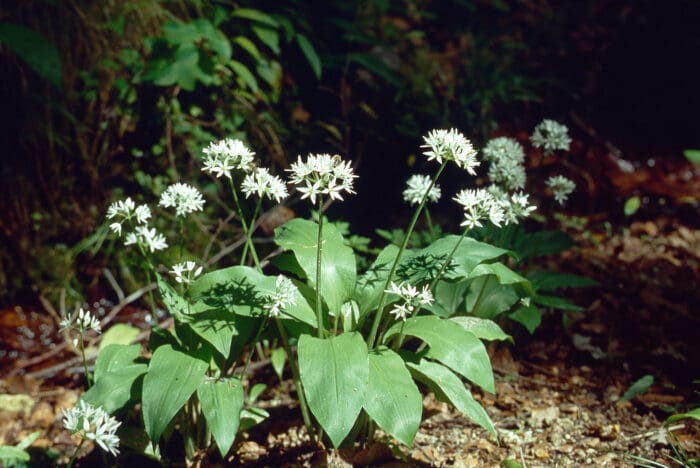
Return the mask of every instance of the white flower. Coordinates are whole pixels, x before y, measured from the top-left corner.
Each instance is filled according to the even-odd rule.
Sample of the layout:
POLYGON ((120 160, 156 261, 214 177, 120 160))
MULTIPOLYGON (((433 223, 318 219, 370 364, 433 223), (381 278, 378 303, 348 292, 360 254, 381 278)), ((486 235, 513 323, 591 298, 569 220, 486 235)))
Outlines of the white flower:
POLYGON ((135 217, 137 224, 145 224, 151 216, 151 212, 147 205, 140 205, 137 207, 132 199, 129 197, 122 201, 118 201, 111 204, 107 212, 107 218, 112 219, 117 218, 109 227, 115 233, 120 236, 122 232, 122 226, 124 222, 131 222, 135 217))
POLYGON ((476 174, 475 169, 480 164, 476 159, 477 152, 474 148, 471 142, 455 129, 445 130, 440 129, 430 131, 426 137, 423 137, 425 142, 421 147, 430 149, 423 153, 430 160, 434 159, 439 163, 443 163, 443 158, 446 160, 453 160, 459 167, 463 168, 472 175, 476 174))
POLYGON ((576 186, 574 182, 564 176, 558 175, 556 176, 552 176, 547 179, 546 184, 552 191, 556 202, 562 205, 565 203, 569 196, 574 190, 576 186))
MULTIPOLYGON (((426 175, 417 174, 410 176, 406 183, 406 188, 403 192, 403 197, 405 201, 412 205, 419 204, 430 187, 431 181, 430 177, 426 175)), ((437 202, 441 196, 441 187, 436 183, 430 190, 427 196, 427 201, 437 202)))
POLYGON ((241 189, 248 199, 254 192, 259 197, 265 196, 278 202, 287 197, 288 193, 285 183, 278 177, 270 174, 268 168, 257 168, 245 177, 241 185, 241 189))
POLYGON ((395 316, 397 320, 404 320, 422 305, 428 305, 432 303, 434 299, 429 289, 428 285, 424 285, 420 291, 414 286, 410 284, 402 282, 398 284, 392 281, 389 288, 385 292, 399 296, 404 301, 394 304, 393 308, 389 313, 395 316))
POLYGON ((531 142, 535 147, 542 148, 545 154, 551 153, 556 150, 563 150, 568 151, 570 147, 571 139, 568 134, 568 128, 564 125, 549 119, 544 119, 541 123, 536 126, 530 138, 531 142))
POLYGON ((490 163, 488 175, 491 182, 501 185, 507 190, 523 189, 525 187, 526 179, 526 172, 523 165, 511 160, 505 159, 500 160, 494 160, 490 163))
POLYGON ((508 160, 521 164, 524 162, 525 156, 524 150, 521 144, 515 139, 507 137, 498 137, 488 141, 487 145, 482 149, 484 159, 491 162, 508 160))
POLYGON ((78 314, 72 317, 67 317, 60 321, 60 325, 61 329, 69 329, 75 327, 81 334, 88 330, 94 330, 97 334, 101 333, 101 327, 98 319, 92 315, 89 311, 86 311, 82 308, 80 308, 78 314))
POLYGON ((529 205, 529 196, 521 191, 509 195, 496 185, 491 185, 486 189, 503 208, 504 212, 504 224, 507 225, 519 223, 521 219, 528 217, 532 211, 537 208, 533 205, 529 205))
POLYGON ((78 433, 84 439, 92 440, 102 447, 106 451, 116 455, 119 453, 118 447, 120 442, 116 432, 121 423, 107 413, 100 407, 94 407, 85 401, 81 400, 76 407, 63 411, 63 426, 73 434, 78 433))
POLYGON ((148 229, 146 226, 137 226, 134 232, 127 234, 125 241, 125 245, 138 244, 148 249, 151 253, 157 250, 161 250, 167 248, 167 243, 164 236, 157 232, 155 228, 148 229))
POLYGON ((341 192, 354 193, 353 186, 355 176, 349 161, 343 161, 339 155, 319 154, 310 154, 304 162, 301 157, 286 170, 291 172, 291 183, 304 186, 297 188, 302 194, 302 198, 309 198, 315 204, 317 195, 326 195, 335 200, 342 200, 341 192))
POLYGON ((202 195, 197 189, 190 185, 181 183, 175 183, 167 188, 162 194, 158 205, 168 208, 173 206, 176 211, 176 216, 184 216, 189 213, 203 210, 204 200, 202 195))
POLYGON ((481 221, 488 219, 495 225, 499 227, 505 216, 503 204, 485 189, 462 189, 453 199, 463 206, 465 220, 460 225, 470 228, 482 226, 481 221))
POLYGON ((264 307, 270 315, 275 317, 279 316, 280 312, 287 307, 296 303, 296 288, 291 280, 283 275, 279 275, 276 280, 275 293, 268 297, 269 301, 264 307))
POLYGON ((204 171, 211 173, 220 179, 221 175, 231 178, 231 171, 238 169, 248 173, 252 167, 254 152, 247 148, 241 140, 228 138, 219 141, 210 143, 208 147, 202 150, 205 155, 204 162, 204 171))
POLYGON ((201 266, 198 267, 195 262, 191 261, 188 261, 173 265, 172 270, 169 271, 175 278, 178 283, 183 283, 187 285, 191 283, 195 278, 201 274, 202 270, 201 266))

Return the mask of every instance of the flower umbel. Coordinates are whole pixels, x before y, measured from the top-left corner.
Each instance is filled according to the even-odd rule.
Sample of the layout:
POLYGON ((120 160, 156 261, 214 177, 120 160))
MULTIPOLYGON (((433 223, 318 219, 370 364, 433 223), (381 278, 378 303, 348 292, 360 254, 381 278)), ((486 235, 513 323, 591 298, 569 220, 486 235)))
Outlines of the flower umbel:
POLYGON ((569 196, 574 190, 576 186, 574 182, 563 176, 558 175, 547 178, 546 185, 552 190, 555 201, 562 205, 565 203, 569 196))
POLYGON ((146 226, 137 226, 134 231, 134 232, 127 234, 124 244, 127 245, 138 244, 147 249, 152 253, 158 250, 161 250, 167 248, 167 243, 164 236, 157 232, 155 228, 148 229, 146 226))
POLYGON ((203 170, 212 174, 219 178, 223 176, 231 178, 231 172, 238 169, 248 173, 252 167, 254 153, 240 140, 228 138, 215 142, 211 142, 207 148, 203 149, 204 157, 204 166, 203 170))
POLYGON ((60 325, 61 329, 69 329, 75 327, 80 334, 84 333, 85 331, 92 330, 99 334, 101 331, 100 321, 89 312, 80 307, 78 314, 71 317, 67 317, 60 321, 60 325))
POLYGON ((481 221, 488 219, 495 225, 500 227, 500 223, 505 219, 505 213, 503 204, 485 189, 480 188, 478 189, 462 189, 453 199, 463 206, 465 220, 460 224, 468 228, 473 228, 482 225, 481 221))
POLYGON ((245 177, 242 183, 241 189, 248 199, 254 192, 259 197, 265 196, 278 202, 287 197, 288 193, 285 183, 278 177, 270 174, 268 168, 257 168, 245 177))
MULTIPOLYGON (((410 176, 406 183, 406 188, 403 192, 403 197, 405 201, 412 205, 416 205, 420 203, 431 184, 431 178, 426 175, 417 174, 410 176)), ((435 184, 430 190, 427 196, 427 201, 433 202, 437 202, 441 196, 441 189, 439 185, 435 184)))
POLYGON ((524 162, 525 156, 523 146, 516 140, 509 137, 496 137, 498 138, 491 139, 482 150, 484 159, 491 162, 498 162, 513 161, 520 164, 524 162))
POLYGON ((535 147, 542 148, 545 154, 549 154, 556 150, 563 150, 568 151, 570 147, 571 139, 568 134, 568 128, 564 125, 549 119, 544 119, 541 123, 536 126, 530 138, 531 142, 535 147))
POLYGON ((480 163, 476 159, 477 152, 474 148, 471 142, 455 129, 445 130, 440 129, 431 131, 424 138, 425 144, 420 147, 429 149, 422 154, 427 156, 429 160, 435 159, 438 163, 442 163, 443 159, 454 161, 457 166, 464 169, 470 174, 475 175, 475 169, 480 163))
POLYGON ((182 284, 189 285, 195 278, 201 274, 202 270, 201 266, 198 267, 194 261, 188 261, 173 265, 172 270, 169 271, 175 278, 177 282, 182 284))
POLYGON ((115 222, 110 224, 110 229, 118 235, 121 235, 122 231, 122 223, 132 221, 134 218, 138 224, 145 224, 151 216, 150 208, 146 205, 135 206, 134 201, 129 197, 124 200, 117 201, 111 204, 107 212, 107 218, 112 219, 116 218, 115 222))
POLYGON ((296 288, 291 280, 284 276, 280 275, 276 279, 275 293, 269 296, 269 302, 263 306, 269 313, 271 316, 276 317, 287 307, 296 303, 296 288))
POLYGON ((204 199, 202 195, 197 189, 190 185, 181 183, 175 183, 167 188, 162 194, 158 205, 168 208, 173 206, 176 211, 176 216, 183 216, 196 211, 202 211, 204 203, 204 199))
POLYGON ((397 303, 389 313, 395 316, 397 320, 404 320, 421 306, 431 304, 434 300, 428 285, 424 285, 422 289, 419 290, 411 284, 402 282, 398 284, 392 281, 389 288, 384 292, 398 296, 404 301, 401 303, 397 303))
POLYGON ((106 451, 114 455, 119 454, 119 437, 115 434, 121 423, 111 416, 100 407, 94 407, 82 399, 78 405, 69 410, 63 410, 63 426, 73 434, 79 433, 82 438, 92 440, 106 451))
POLYGON ((303 185, 298 189, 302 194, 302 198, 309 198, 315 205, 317 196, 326 195, 335 200, 343 200, 341 192, 354 193, 353 186, 355 176, 349 161, 343 161, 339 155, 319 154, 310 154, 304 162, 301 157, 286 170, 291 172, 291 182, 298 185, 303 185))

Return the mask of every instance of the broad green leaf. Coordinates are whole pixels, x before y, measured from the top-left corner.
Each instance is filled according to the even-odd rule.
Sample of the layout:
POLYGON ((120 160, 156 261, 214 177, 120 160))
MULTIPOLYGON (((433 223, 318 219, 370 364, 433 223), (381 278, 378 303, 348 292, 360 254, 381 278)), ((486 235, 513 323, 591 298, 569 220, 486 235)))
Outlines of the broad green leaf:
POLYGON ((378 306, 379 300, 387 280, 389 272, 399 250, 397 246, 390 244, 381 251, 373 263, 363 275, 358 279, 355 294, 355 299, 359 306, 361 315, 364 315, 378 306))
POLYGON ((308 335, 302 335, 298 344, 298 355, 300 376, 307 401, 312 412, 336 448, 350 432, 365 400, 369 375, 369 362, 367 346, 360 334, 352 332, 326 339, 315 338, 308 335))
POLYGON ((256 92, 259 90, 259 86, 255 77, 245 65, 240 62, 236 60, 230 60, 229 65, 231 68, 242 81, 251 91, 256 92))
POLYGON ((96 360, 94 368, 94 380, 98 382, 102 375, 121 368, 134 364, 140 353, 141 349, 141 345, 137 344, 132 345, 112 344, 101 349, 96 360))
POLYGON ((624 211, 625 216, 631 216, 637 212, 641 204, 640 196, 634 196, 629 198, 625 202, 623 211, 624 211))
POLYGON ((645 375, 639 379, 632 384, 623 395, 617 402, 619 404, 630 400, 636 396, 644 393, 653 385, 654 381, 653 375, 645 375))
POLYGON ((382 429, 407 446, 411 445, 421 422, 422 414, 422 397, 401 357, 391 350, 383 349, 369 354, 369 379, 363 407, 367 413, 378 425, 382 429))
POLYGON ((244 394, 242 382, 238 379, 232 378, 218 381, 204 379, 197 389, 197 394, 202 410, 207 422, 207 426, 216 440, 221 455, 224 459, 234 440, 239 427, 241 412, 244 401, 244 394))
POLYGON ((454 235, 447 235, 437 240, 427 247, 416 252, 408 253, 401 261, 396 273, 397 279, 410 282, 414 284, 419 282, 433 279, 440 270, 457 243, 459 243, 444 274, 444 279, 457 279, 468 278, 479 264, 487 260, 492 260, 508 253, 508 251, 475 240, 454 235))
POLYGON ((0 461, 5 462, 12 460, 18 460, 22 462, 28 462, 30 459, 30 455, 23 449, 17 447, 11 446, 2 445, 0 448, 0 461))
POLYGON ((306 58, 314 73, 316 79, 321 79, 321 63, 317 53, 315 49, 306 36, 302 34, 296 34, 296 40, 301 50, 306 58))
POLYGON ((475 317, 465 316, 460 316, 456 317, 452 317, 451 320, 458 324, 467 331, 473 334, 479 339, 491 341, 496 340, 501 341, 508 340, 512 341, 512 337, 503 332, 500 326, 492 320, 475 317))
POLYGON ((425 308, 442 317, 449 317, 461 311, 464 311, 463 305, 465 299, 465 295, 469 288, 469 281, 452 282, 446 281, 439 281, 436 286, 434 292, 434 302, 425 308))
POLYGON ((143 385, 142 410, 145 428, 152 442, 156 443, 164 430, 177 413, 184 405, 200 384, 208 367, 208 360, 202 360, 174 349, 169 345, 165 345, 158 348, 153 354, 143 385))
POLYGON ((570 248, 574 243, 567 234, 559 231, 538 231, 533 233, 524 233, 520 236, 516 236, 514 242, 514 247, 521 261, 531 257, 543 256, 561 252, 570 248))
POLYGON ((263 43, 276 55, 280 54, 279 38, 279 34, 273 29, 267 27, 257 26, 252 27, 254 33, 258 38, 263 43))
POLYGON ((284 349, 280 347, 272 349, 270 359, 273 369, 281 382, 283 379, 283 375, 284 367, 286 360, 286 353, 284 349))
POLYGON ((469 283, 469 290, 466 296, 466 309, 469 313, 478 317, 492 319, 511 308, 520 298, 511 285, 506 285, 500 284, 497 278, 493 275, 486 275, 477 277, 469 283))
POLYGON ((402 329, 404 334, 420 338, 430 346, 426 356, 439 361, 492 394, 495 392, 493 373, 488 354, 482 342, 473 334, 469 332, 453 321, 433 316, 417 316, 397 323, 388 330, 385 336, 385 343, 402 329))
POLYGON ((147 371, 149 367, 145 364, 134 363, 110 370, 109 372, 103 373, 91 388, 87 392, 83 394, 82 399, 94 406, 101 406, 106 411, 111 414, 122 408, 129 402, 138 400, 138 389, 140 385, 140 379, 147 371))
POLYGON ((240 431, 245 431, 259 424, 269 417, 269 413, 265 410, 261 408, 246 408, 241 411, 240 422, 240 431))
MULTIPOLYGON (((356 262, 354 254, 351 248, 345 245, 343 238, 332 224, 324 224, 323 228, 322 249, 321 295, 334 315, 339 312, 342 304, 351 298, 355 287, 356 275, 356 262)), ((280 246, 293 252, 314 288, 315 287, 318 228, 318 224, 304 219, 293 219, 276 229, 275 242, 280 246)))
POLYGON ((231 16, 234 17, 243 18, 264 24, 275 28, 278 27, 278 23, 275 19, 261 11, 256 9, 246 8, 237 8, 232 12, 231 16))
POLYGON ((556 309, 570 311, 580 311, 584 309, 582 307, 575 304, 569 300, 561 297, 556 296, 536 294, 532 298, 532 302, 535 304, 556 309))
POLYGON ((236 36, 233 40, 234 43, 250 54, 253 59, 260 60, 260 53, 256 46, 251 40, 244 36, 236 36))
POLYGON ((42 35, 22 25, 4 22, 0 22, 0 44, 4 44, 26 63, 33 70, 57 89, 61 89, 62 83, 62 66, 60 56, 57 47, 42 35))
POLYGON ((687 160, 694 164, 700 164, 700 150, 698 149, 687 149, 683 151, 683 155, 685 156, 687 160))
POLYGON ((177 84, 185 91, 193 91, 197 80, 206 81, 207 77, 199 66, 199 51, 194 44, 182 44, 177 49, 174 59, 162 68, 153 72, 148 75, 156 85, 163 86, 169 86, 177 84))
MULTIPOLYGON (((197 310, 216 309, 222 309, 230 311, 238 315, 249 317, 260 317, 268 314, 263 308, 269 298, 275 292, 276 276, 266 276, 247 266, 235 266, 214 271, 203 275, 190 286, 189 294, 196 303, 197 310)), ((295 304, 286 307, 280 315, 280 319, 294 319, 315 327, 316 323, 315 314, 298 288, 295 294, 295 304)))
POLYGON ((109 328, 102 336, 99 346, 100 353, 105 347, 111 344, 129 345, 137 337, 140 332, 140 329, 124 323, 118 323, 109 328))
POLYGON ((498 280, 500 284, 522 284, 527 289, 531 290, 531 286, 528 280, 501 263, 497 262, 495 263, 481 263, 474 268, 469 275, 470 278, 474 278, 486 275, 494 275, 498 280))
POLYGON ((495 437, 497 437, 496 431, 490 418, 482 406, 474 399, 461 380, 451 371, 446 367, 440 364, 422 358, 418 364, 407 362, 406 364, 417 380, 421 381, 433 391, 438 399, 449 402, 457 409, 466 415, 473 421, 488 431, 495 437))
POLYGON ((534 333, 541 323, 542 318, 540 310, 536 307, 532 306, 520 306, 516 311, 510 314, 509 318, 521 324, 528 330, 530 334, 534 333))
POLYGON ((679 414, 675 414, 671 416, 666 420, 665 425, 667 425, 673 422, 684 419, 694 419, 700 421, 700 407, 688 412, 679 414))
POLYGON ((596 286, 600 283, 592 279, 582 276, 572 274, 562 273, 554 271, 532 271, 526 275, 531 282, 534 290, 551 292, 561 288, 579 288, 596 286))

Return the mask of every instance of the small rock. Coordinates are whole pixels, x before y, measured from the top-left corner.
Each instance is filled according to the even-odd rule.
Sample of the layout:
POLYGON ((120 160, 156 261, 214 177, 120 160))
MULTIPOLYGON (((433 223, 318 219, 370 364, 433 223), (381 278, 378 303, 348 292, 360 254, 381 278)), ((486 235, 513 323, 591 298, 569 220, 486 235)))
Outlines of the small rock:
POLYGON ((551 423, 559 418, 559 408, 555 406, 552 406, 544 408, 534 408, 531 410, 531 414, 528 421, 532 427, 540 427, 551 424, 551 423))
POLYGON ((534 449, 534 455, 539 459, 548 459, 549 457, 549 453, 544 447, 540 446, 534 449))
POLYGON ((559 405, 561 412, 571 414, 575 414, 579 412, 579 408, 578 405, 571 403, 563 403, 559 405))
POLYGON ((266 452, 265 448, 261 446, 257 443, 249 440, 241 443, 237 451, 240 458, 245 461, 254 461, 258 460, 261 456, 265 454, 266 452))
POLYGON ((601 428, 599 432, 599 437, 603 440, 609 441, 617 439, 617 437, 620 432, 620 424, 609 424, 611 425, 606 425, 601 428))
POLYGON ((37 427, 47 427, 51 425, 54 421, 55 416, 53 410, 52 406, 48 403, 44 401, 39 401, 35 406, 33 411, 29 420, 29 425, 37 427))
POLYGON ((598 447, 600 443, 600 439, 596 437, 592 437, 585 440, 585 445, 592 448, 598 447))

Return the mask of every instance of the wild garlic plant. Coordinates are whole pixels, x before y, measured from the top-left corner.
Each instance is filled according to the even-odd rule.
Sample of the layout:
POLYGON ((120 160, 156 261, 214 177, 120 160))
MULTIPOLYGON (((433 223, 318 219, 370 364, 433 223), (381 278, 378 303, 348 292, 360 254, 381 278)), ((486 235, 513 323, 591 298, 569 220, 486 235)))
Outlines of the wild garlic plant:
MULTIPOLYGON (((434 174, 413 176, 402 196, 415 208, 401 244, 384 246, 368 269, 358 271, 356 255, 333 223, 296 218, 275 229, 274 242, 281 252, 262 262, 251 236, 264 206, 285 201, 290 186, 320 214, 323 207, 353 194, 356 176, 349 160, 331 154, 309 154, 290 165, 288 182, 255 163, 254 154, 242 141, 229 139, 214 142, 204 149, 203 171, 227 180, 245 241, 238 265, 207 271, 195 260, 183 260, 167 268, 175 288, 154 264, 147 269, 155 276, 162 302, 175 321, 174 330, 154 330, 149 344, 151 359, 140 358, 139 345, 110 345, 100 353, 95 366, 95 384, 82 399, 111 413, 139 402, 146 432, 155 447, 173 421, 185 435, 189 456, 215 442, 223 458, 231 447, 239 429, 260 420, 264 413, 245 404, 245 388, 254 386, 248 371, 255 346, 264 338, 278 340, 283 345, 304 424, 316 441, 334 446, 374 437, 377 426, 407 446, 411 444, 422 418, 422 397, 417 383, 421 383, 495 436, 496 432, 485 410, 473 398, 465 382, 492 393, 495 389, 490 361, 483 340, 504 340, 510 338, 491 320, 465 316, 486 293, 479 280, 495 278, 499 293, 525 302, 531 292, 530 283, 501 262, 510 252, 468 237, 469 230, 485 224, 506 225, 517 223, 534 210, 516 177, 509 187, 518 191, 466 187, 451 197, 463 209, 463 229, 459 235, 444 235, 422 249, 408 248, 409 239, 427 203, 436 201, 443 195, 437 180, 447 168, 473 175, 481 163, 472 144, 459 130, 432 130, 423 140, 424 156, 437 165, 434 174), (243 202, 254 201, 253 215, 246 220, 243 202)), ((168 246, 166 240, 146 226, 151 214, 128 199, 111 206, 107 214, 115 234, 122 235, 152 262, 151 252, 168 246)), ((180 184, 161 198, 160 206, 175 209, 177 218, 202 210, 202 199, 196 189, 180 184)))

